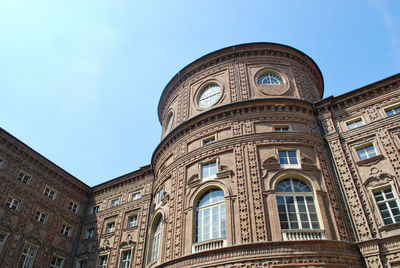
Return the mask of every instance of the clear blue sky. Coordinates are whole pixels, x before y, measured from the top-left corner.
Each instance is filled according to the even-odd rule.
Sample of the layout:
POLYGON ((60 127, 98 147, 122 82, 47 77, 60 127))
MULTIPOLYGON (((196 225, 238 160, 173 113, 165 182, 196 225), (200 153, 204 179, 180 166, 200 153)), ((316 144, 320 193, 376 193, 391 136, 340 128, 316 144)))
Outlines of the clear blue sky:
POLYGON ((44 0, 0 0, 0 89, 1 107, 0 126, 67 171, 92 186, 132 171, 150 163, 151 154, 160 140, 161 129, 157 116, 157 104, 164 86, 183 67, 201 56, 224 47, 247 42, 272 42, 285 44, 299 49, 314 59, 322 71, 325 82, 325 96, 338 95, 398 73, 400 69, 400 0, 310 1, 306 0, 268 1, 240 1, 204 0, 200 1, 70 0, 66 1, 44 0))

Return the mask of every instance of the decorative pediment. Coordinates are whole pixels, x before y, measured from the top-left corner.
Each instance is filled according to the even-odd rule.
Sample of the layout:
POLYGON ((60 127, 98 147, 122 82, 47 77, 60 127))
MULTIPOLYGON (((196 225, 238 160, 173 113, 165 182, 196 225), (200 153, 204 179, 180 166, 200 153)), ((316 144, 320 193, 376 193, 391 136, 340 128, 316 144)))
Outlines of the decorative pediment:
POLYGON ((11 217, 6 213, 2 215, 0 215, 0 226, 2 226, 8 229, 11 229, 11 217))
POLYGON ((196 184, 200 182, 199 175, 197 174, 192 175, 189 179, 188 182, 189 186, 191 184, 196 184))
POLYGON ((102 252, 111 250, 110 243, 108 239, 104 239, 103 243, 98 249, 99 252, 102 252))
POLYGON ((371 168, 370 175, 365 181, 364 183, 363 183, 365 187, 369 186, 370 187, 376 187, 382 185, 384 185, 395 179, 395 176, 392 175, 384 172, 381 170, 376 169, 378 168, 371 168))
POLYGON ((84 255, 88 255, 90 252, 89 246, 86 244, 84 244, 79 251, 78 255, 80 256, 84 255))
POLYGON ((127 238, 123 241, 121 242, 119 246, 120 248, 125 247, 134 247, 136 243, 136 241, 134 241, 131 234, 128 234, 127 238))
POLYGON ((317 170, 318 168, 316 164, 312 159, 308 157, 303 154, 301 156, 301 166, 303 170, 317 170))
POLYGON ((37 245, 42 245, 41 238, 39 231, 37 229, 33 229, 32 231, 26 234, 25 235, 25 239, 30 242, 37 245))

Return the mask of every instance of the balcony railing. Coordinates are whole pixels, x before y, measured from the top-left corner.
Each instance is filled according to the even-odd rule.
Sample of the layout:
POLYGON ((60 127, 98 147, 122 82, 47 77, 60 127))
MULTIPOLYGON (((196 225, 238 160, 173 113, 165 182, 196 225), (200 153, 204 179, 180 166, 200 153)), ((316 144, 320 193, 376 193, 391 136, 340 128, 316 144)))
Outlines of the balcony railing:
POLYGON ((205 251, 220 248, 226 246, 226 239, 216 239, 214 240, 210 240, 197 243, 193 244, 192 249, 192 251, 193 253, 205 251))
POLYGON ((283 230, 282 233, 283 239, 284 241, 297 240, 321 240, 325 239, 325 234, 324 230, 283 230))

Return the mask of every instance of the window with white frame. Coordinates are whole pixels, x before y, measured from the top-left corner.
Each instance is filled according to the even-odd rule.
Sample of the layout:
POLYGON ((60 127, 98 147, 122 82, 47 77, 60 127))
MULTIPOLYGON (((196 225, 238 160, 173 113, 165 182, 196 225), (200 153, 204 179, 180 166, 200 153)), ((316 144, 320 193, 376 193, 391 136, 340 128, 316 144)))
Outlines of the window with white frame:
POLYGON ((397 104, 395 105, 384 109, 386 114, 388 117, 391 116, 398 114, 400 114, 400 104, 397 104))
POLYGON ((130 215, 132 216, 128 216, 128 218, 127 227, 130 228, 137 226, 137 223, 138 219, 137 215, 130 215))
POLYGON ((213 178, 216 176, 218 170, 217 167, 217 161, 215 160, 212 161, 207 163, 202 164, 201 167, 201 176, 202 180, 205 180, 213 178))
POLYGON ((68 209, 69 207, 69 210, 75 213, 79 212, 78 211, 78 206, 79 208, 78 204, 74 203, 76 202, 70 201, 69 204, 68 209))
POLYGON ((7 207, 15 211, 18 211, 21 203, 21 201, 17 199, 12 196, 8 196, 6 203, 6 207, 7 207))
POLYGON ((87 239, 90 239, 94 237, 95 232, 95 228, 93 227, 91 227, 86 230, 86 234, 85 238, 87 239))
POLYGON ((216 142, 216 140, 215 135, 208 137, 202 140, 202 144, 203 146, 206 145, 211 144, 215 142, 216 142))
POLYGON ((363 160, 368 159, 377 155, 373 144, 369 144, 363 147, 360 147, 356 149, 357 154, 360 161, 363 160))
POLYGON ((317 214, 316 206, 314 202, 314 198, 312 190, 307 184, 297 179, 292 178, 283 180, 277 184, 275 189, 278 209, 280 224, 282 230, 303 229, 320 229, 320 226, 317 214))
POLYGON ((61 234, 66 236, 70 236, 72 231, 72 227, 68 225, 64 224, 63 223, 61 230, 61 234))
POLYGON ((164 188, 162 188, 157 192, 156 197, 156 207, 160 206, 162 202, 162 200, 164 196, 164 188))
POLYGON ((398 201, 393 193, 392 189, 393 188, 390 187, 379 190, 373 192, 375 200, 383 220, 384 224, 386 225, 395 223, 400 222, 400 213, 398 201))
POLYGON ((106 268, 107 266, 108 256, 106 255, 102 255, 104 256, 100 256, 99 259, 98 268, 106 268))
POLYGON ((131 200, 137 200, 141 198, 141 192, 139 191, 132 193, 131 198, 131 200))
POLYGON ((5 244, 8 237, 8 233, 4 232, 0 230, 0 254, 5 244))
POLYGON ((298 155, 296 150, 278 150, 279 162, 281 167, 284 168, 296 168, 300 167, 300 165, 298 159, 298 155))
POLYGON ((86 259, 82 260, 78 260, 77 264, 77 268, 86 268, 86 261, 87 263, 86 259))
POLYGON ((195 242, 199 242, 226 237, 226 222, 225 203, 225 199, 223 191, 218 189, 213 189, 208 191, 202 195, 197 203, 195 214, 196 215, 195 238, 195 242))
POLYGON ((17 174, 17 179, 23 183, 25 184, 29 184, 30 182, 30 180, 32 176, 29 174, 23 171, 20 171, 18 175, 17 174))
POLYGON ((115 199, 111 200, 110 204, 110 208, 111 208, 115 207, 119 205, 119 199, 115 199))
POLYGON ((46 186, 43 193, 44 195, 53 200, 55 200, 57 192, 55 189, 47 185, 46 186))
POLYGON ((19 267, 25 268, 29 268, 33 267, 33 265, 36 254, 38 247, 30 244, 26 242, 22 251, 18 266, 19 267))
POLYGON ((274 131, 277 132, 288 132, 289 130, 289 125, 274 125, 274 131))
POLYGON ((106 234, 113 233, 115 230, 115 222, 110 222, 106 224, 105 234, 106 232, 106 234))
POLYGON ((153 230, 152 240, 151 253, 151 261, 156 261, 159 257, 161 245, 162 227, 162 217, 159 217, 155 226, 153 230))
POLYGON ((361 126, 365 124, 364 123, 361 117, 354 119, 346 122, 347 129, 350 130, 361 126))
POLYGON ((41 211, 36 211, 36 213, 34 217, 34 220, 40 223, 45 224, 47 219, 47 214, 41 211))
POLYGON ((64 258, 54 255, 53 256, 50 267, 53 268, 59 268, 63 267, 64 262, 64 258))
POLYGON ((98 213, 99 209, 99 205, 94 205, 96 206, 92 206, 91 209, 90 214, 94 214, 98 213))
POLYGON ((121 255, 120 268, 128 268, 130 267, 131 257, 131 250, 126 250, 122 251, 121 255))

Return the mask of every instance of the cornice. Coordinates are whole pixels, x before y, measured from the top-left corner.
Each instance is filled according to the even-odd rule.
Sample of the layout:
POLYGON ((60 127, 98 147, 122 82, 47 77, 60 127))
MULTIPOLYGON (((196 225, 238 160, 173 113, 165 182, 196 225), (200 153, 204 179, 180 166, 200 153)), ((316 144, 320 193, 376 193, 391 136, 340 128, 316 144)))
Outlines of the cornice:
POLYGON ((275 146, 283 145, 298 146, 298 145, 305 146, 313 146, 313 144, 325 145, 325 141, 320 137, 309 134, 297 132, 280 132, 278 138, 276 132, 271 132, 267 133, 260 133, 237 136, 218 141, 207 146, 201 147, 190 152, 182 156, 175 160, 168 166, 163 171, 156 179, 155 188, 166 179, 170 176, 164 176, 176 168, 184 164, 187 165, 197 161, 201 159, 209 157, 233 150, 235 145, 242 145, 252 143, 258 146, 263 146, 272 144, 275 146))
POLYGON ((155 158, 186 134, 211 123, 212 122, 224 119, 228 119, 253 113, 262 113, 266 112, 271 113, 290 113, 296 116, 300 113, 315 119, 312 104, 303 100, 287 98, 267 98, 263 99, 256 99, 228 104, 214 108, 187 120, 174 128, 161 142, 156 148, 153 153, 151 163, 155 163, 155 158))
POLYGON ((335 97, 334 96, 330 96, 320 101, 315 103, 316 110, 323 115, 326 111, 339 110, 349 106, 355 105, 361 102, 365 102, 367 100, 375 98, 383 94, 384 92, 392 90, 394 88, 400 88, 400 73, 394 75, 389 77, 365 86, 335 97))
POLYGON ((284 57, 300 64, 309 70, 317 81, 319 81, 318 87, 320 91, 320 96, 323 96, 323 76, 318 66, 311 58, 301 51, 292 47, 280 44, 263 42, 258 43, 250 43, 227 47, 208 54, 196 60, 179 71, 168 83, 164 89, 160 98, 158 108, 158 115, 161 124, 162 114, 166 101, 181 84, 192 76, 206 69, 229 62, 262 56, 284 57))
POLYGON ((71 186, 76 187, 82 191, 87 193, 91 187, 87 185, 77 178, 72 175, 37 152, 2 128, 0 128, 0 144, 7 148, 9 151, 17 155, 22 159, 27 162, 31 164, 37 169, 54 179, 60 180, 71 185, 71 186))

